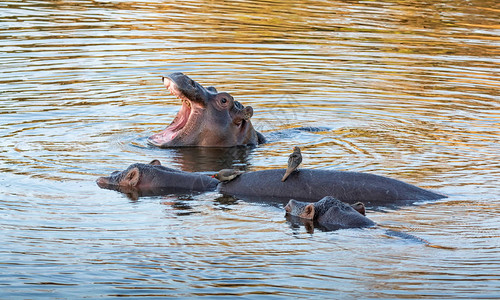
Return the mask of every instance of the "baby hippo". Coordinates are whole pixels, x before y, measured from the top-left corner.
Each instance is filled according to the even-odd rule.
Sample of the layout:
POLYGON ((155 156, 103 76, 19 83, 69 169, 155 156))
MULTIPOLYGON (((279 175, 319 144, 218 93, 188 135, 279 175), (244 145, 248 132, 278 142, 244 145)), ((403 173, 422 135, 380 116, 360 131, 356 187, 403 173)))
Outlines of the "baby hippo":
POLYGON ((331 229, 367 227, 377 225, 372 221, 364 216, 365 210, 364 204, 360 202, 352 205, 352 206, 330 196, 327 196, 314 203, 302 202, 292 199, 288 203, 285 207, 286 212, 291 215, 305 219, 309 219, 315 221, 321 226, 331 229))

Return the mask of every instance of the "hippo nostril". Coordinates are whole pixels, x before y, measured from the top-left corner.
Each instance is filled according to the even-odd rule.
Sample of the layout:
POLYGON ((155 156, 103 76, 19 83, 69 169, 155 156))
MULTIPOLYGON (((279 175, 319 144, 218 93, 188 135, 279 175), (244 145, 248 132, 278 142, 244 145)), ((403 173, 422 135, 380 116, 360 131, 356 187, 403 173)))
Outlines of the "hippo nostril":
POLYGON ((164 82, 165 78, 164 76, 160 77, 162 78, 162 82, 164 82))
POLYGON ((96 181, 96 182, 99 187, 103 187, 107 186, 109 182, 108 181, 107 179, 103 177, 99 177, 96 181))

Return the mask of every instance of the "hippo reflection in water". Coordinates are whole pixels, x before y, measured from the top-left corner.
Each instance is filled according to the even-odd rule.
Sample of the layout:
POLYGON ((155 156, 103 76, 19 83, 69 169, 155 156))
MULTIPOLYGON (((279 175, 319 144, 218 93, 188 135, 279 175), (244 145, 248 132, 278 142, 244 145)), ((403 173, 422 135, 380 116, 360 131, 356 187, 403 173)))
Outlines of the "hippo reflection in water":
POLYGON ((154 146, 165 147, 199 146, 206 147, 231 147, 241 145, 255 145, 265 142, 263 135, 255 131, 250 120, 253 114, 253 109, 249 106, 245 107, 233 98, 229 93, 219 92, 213 87, 206 88, 182 73, 173 73, 163 78, 163 83, 170 93, 181 100, 182 105, 177 115, 169 126, 161 132, 148 137, 148 142, 154 146))
POLYGON ((178 190, 204 192, 217 190, 222 194, 235 196, 245 200, 255 200, 296 199, 310 201, 316 201, 326 196, 331 196, 344 202, 351 203, 360 201, 374 205, 401 205, 418 200, 433 200, 447 197, 394 179, 377 175, 353 172, 305 169, 292 173, 285 182, 281 181, 286 169, 276 169, 248 172, 241 174, 233 180, 226 182, 220 182, 216 179, 202 173, 186 172, 162 166, 156 160, 149 164, 133 164, 123 171, 115 171, 108 177, 101 177, 96 181, 101 188, 116 189, 126 188, 142 191, 148 191, 148 195, 174 193, 178 190))

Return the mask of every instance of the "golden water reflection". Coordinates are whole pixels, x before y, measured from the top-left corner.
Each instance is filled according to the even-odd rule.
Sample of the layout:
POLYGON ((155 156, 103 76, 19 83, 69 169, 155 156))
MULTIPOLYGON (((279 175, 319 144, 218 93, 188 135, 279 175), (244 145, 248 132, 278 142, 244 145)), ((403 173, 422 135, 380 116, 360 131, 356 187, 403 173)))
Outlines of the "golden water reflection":
POLYGON ((498 1, 186 1, 80 1, 0 1, 0 107, 1 233, 6 242, 0 245, 2 260, 2 295, 7 298, 68 297, 84 293, 89 296, 184 297, 226 295, 254 296, 263 294, 286 297, 403 298, 493 298, 498 295, 498 197, 500 116, 499 13, 498 1), (368 216, 380 225, 374 229, 308 233, 306 228, 286 222, 281 205, 264 205, 233 199, 221 199, 219 194, 147 196, 127 195, 97 188, 94 179, 134 163, 159 159, 165 165, 189 171, 212 171, 228 167, 252 170, 284 167, 294 144, 303 147, 303 167, 371 172, 396 178, 450 195, 446 200, 399 208, 368 209, 368 216), (147 146, 146 137, 163 129, 175 117, 180 103, 163 88, 160 76, 180 70, 207 87, 212 85, 254 108, 253 124, 269 138, 269 143, 253 149, 158 149, 147 146), (384 229, 400 230, 430 241, 436 248, 386 236, 384 229), (324 131, 310 132, 293 130, 302 126, 326 127, 324 131))

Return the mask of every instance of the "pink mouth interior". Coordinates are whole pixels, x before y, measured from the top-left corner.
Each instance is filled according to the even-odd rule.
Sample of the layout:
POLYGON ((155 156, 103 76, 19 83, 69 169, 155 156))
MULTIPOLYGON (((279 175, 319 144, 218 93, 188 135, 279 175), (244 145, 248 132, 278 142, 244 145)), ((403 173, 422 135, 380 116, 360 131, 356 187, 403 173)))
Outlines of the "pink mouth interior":
POLYGON ((150 137, 151 140, 159 144, 163 144, 172 140, 175 138, 188 122, 191 111, 190 103, 183 101, 182 106, 174 120, 165 130, 150 137))
POLYGON ((161 132, 153 135, 148 139, 156 144, 161 145, 171 141, 177 136, 187 123, 191 114, 191 102, 184 97, 177 89, 174 83, 169 82, 165 82, 165 85, 170 92, 174 95, 181 99, 182 103, 181 109, 180 109, 175 118, 169 126, 161 132))

